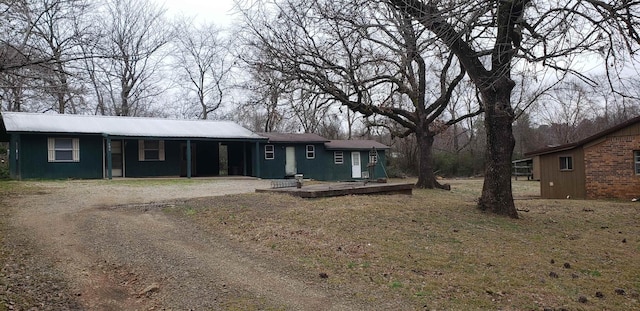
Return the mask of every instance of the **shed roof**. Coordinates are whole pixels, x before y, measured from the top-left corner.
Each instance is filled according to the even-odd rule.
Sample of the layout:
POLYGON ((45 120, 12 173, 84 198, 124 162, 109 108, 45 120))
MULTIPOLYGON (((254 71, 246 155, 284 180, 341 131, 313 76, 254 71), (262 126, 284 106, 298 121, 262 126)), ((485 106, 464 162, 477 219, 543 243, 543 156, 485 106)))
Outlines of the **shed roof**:
POLYGON ((530 157, 553 153, 558 152, 569 150, 579 147, 596 140, 604 137, 625 128, 640 122, 640 116, 635 117, 612 127, 597 133, 582 140, 576 142, 555 146, 545 148, 526 153, 525 152, 525 156, 530 157))
POLYGON ((373 140, 332 140, 325 143, 326 149, 331 150, 335 150, 339 149, 344 150, 369 150, 373 148, 380 149, 389 149, 390 147, 373 140))
POLYGON ((1 112, 4 125, 4 131, 11 132, 58 133, 87 134, 104 134, 113 136, 134 137, 192 138, 242 139, 257 140, 266 139, 231 121, 187 120, 166 119, 156 118, 126 117, 60 114, 23 113, 21 112, 1 112))
POLYGON ((268 138, 269 142, 288 143, 319 143, 328 142, 329 140, 323 137, 316 134, 310 133, 282 133, 266 132, 257 133, 261 136, 268 138))

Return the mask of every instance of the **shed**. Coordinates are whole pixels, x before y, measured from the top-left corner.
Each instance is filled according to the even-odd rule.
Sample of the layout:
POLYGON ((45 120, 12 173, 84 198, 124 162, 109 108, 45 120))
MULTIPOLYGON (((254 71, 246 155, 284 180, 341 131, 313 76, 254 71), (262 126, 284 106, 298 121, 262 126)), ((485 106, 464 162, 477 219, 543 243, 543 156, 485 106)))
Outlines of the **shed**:
POLYGON ((607 198, 630 199, 640 197, 640 117, 636 117, 627 121, 595 134, 583 140, 572 143, 550 147, 524 154, 529 157, 539 157, 541 190, 541 198, 577 198, 598 199, 607 198))

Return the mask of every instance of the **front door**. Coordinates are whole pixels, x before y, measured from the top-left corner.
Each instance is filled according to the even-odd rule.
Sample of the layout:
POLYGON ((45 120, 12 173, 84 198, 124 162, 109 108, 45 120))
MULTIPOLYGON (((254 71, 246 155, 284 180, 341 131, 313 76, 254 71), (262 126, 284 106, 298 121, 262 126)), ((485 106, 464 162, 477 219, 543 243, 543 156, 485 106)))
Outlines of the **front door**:
MULTIPOLYGON (((112 172, 112 177, 123 177, 123 168, 124 170, 123 161, 123 155, 122 140, 111 140, 111 151, 112 169, 111 174, 112 172)), ((105 171, 109 170, 108 169, 108 163, 105 159, 105 171)))
POLYGON ((351 154, 352 174, 352 178, 362 178, 360 153, 359 151, 357 152, 352 152, 351 154))
POLYGON ((295 147, 286 147, 285 169, 285 175, 288 176, 292 176, 296 174, 297 173, 295 157, 295 147))

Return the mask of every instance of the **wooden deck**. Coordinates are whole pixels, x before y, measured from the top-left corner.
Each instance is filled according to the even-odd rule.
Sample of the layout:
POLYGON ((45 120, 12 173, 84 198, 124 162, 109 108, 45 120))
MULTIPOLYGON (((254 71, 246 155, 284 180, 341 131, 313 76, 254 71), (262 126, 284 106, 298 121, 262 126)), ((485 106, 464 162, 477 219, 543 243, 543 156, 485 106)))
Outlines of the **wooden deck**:
POLYGON ((401 194, 412 195, 413 183, 383 183, 369 182, 365 184, 364 182, 341 182, 339 183, 328 183, 308 185, 301 188, 291 187, 267 189, 256 189, 255 192, 270 193, 284 193, 304 198, 314 198, 338 196, 351 195, 364 195, 387 194, 401 194))

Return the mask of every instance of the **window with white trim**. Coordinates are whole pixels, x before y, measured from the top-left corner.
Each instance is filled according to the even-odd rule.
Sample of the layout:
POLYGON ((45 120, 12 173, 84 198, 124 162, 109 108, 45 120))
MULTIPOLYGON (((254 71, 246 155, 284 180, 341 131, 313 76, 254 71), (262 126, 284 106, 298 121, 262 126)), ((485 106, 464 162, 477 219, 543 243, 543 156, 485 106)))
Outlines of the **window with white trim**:
POLYGON ((334 164, 343 164, 344 162, 344 155, 343 151, 334 151, 334 164))
POLYGON ((79 138, 48 138, 48 162, 80 162, 79 145, 79 138))
POLYGON ((265 159, 267 160, 271 160, 275 158, 274 145, 265 145, 265 159))
POLYGON ((164 141, 162 140, 138 140, 139 161, 165 161, 165 156, 164 141))
POLYGON ((560 170, 563 171, 568 171, 573 170, 573 164, 572 157, 570 156, 560 156, 559 159, 560 170))
POLYGON ((636 175, 640 175, 640 151, 634 151, 634 159, 635 173, 636 175))
POLYGON ((314 159, 315 157, 315 146, 313 145, 306 145, 306 158, 309 159, 314 159))

